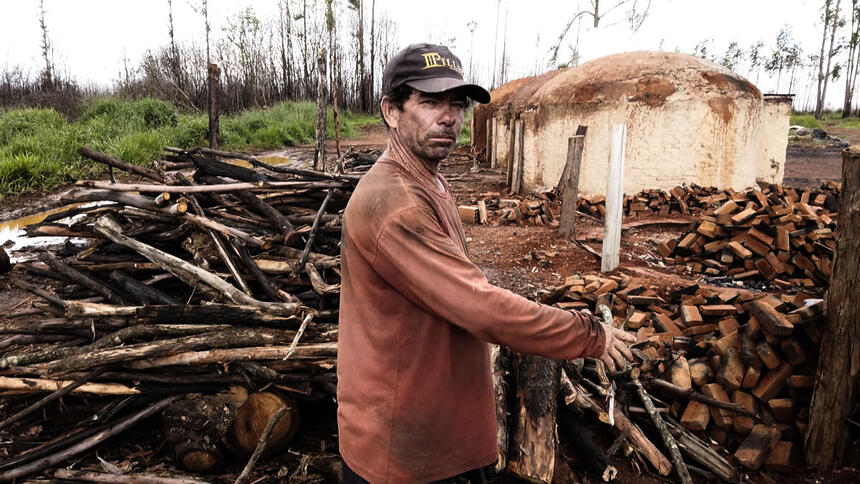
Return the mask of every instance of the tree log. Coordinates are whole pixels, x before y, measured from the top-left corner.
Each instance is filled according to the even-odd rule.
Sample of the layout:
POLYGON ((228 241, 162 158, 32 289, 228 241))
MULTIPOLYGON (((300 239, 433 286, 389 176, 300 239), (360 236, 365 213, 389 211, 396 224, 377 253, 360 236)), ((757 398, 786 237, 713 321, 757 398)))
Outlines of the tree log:
POLYGON ((507 348, 496 345, 490 345, 490 355, 497 425, 497 460, 494 467, 495 474, 503 472, 507 465, 508 445, 509 438, 508 417, 509 413, 508 406, 508 393, 509 385, 507 379, 511 371, 510 364, 511 353, 507 348))
POLYGON ((156 357, 183 351, 231 347, 242 347, 254 345, 271 344, 287 341, 293 336, 292 332, 283 331, 239 328, 233 328, 225 330, 183 337, 144 343, 140 343, 117 348, 106 348, 70 356, 53 362, 42 364, 45 370, 51 373, 65 371, 80 370, 150 357, 156 357))
POLYGON ((277 181, 250 183, 246 182, 211 185, 168 185, 111 183, 107 182, 83 180, 76 183, 80 186, 91 188, 124 192, 159 193, 163 192, 191 194, 196 193, 217 193, 234 192, 240 190, 266 190, 291 188, 310 189, 349 188, 349 186, 341 182, 333 181, 277 181))
POLYGON ((516 362, 517 379, 516 404, 508 455, 508 472, 520 478, 536 482, 548 483, 552 481, 555 464, 557 442, 556 425, 556 414, 561 366, 558 361, 532 355, 519 355, 516 362))
POLYGON ((159 265, 167 271, 172 273, 192 287, 196 287, 200 281, 207 285, 232 302, 250 305, 285 314, 295 314, 298 308, 297 304, 283 303, 267 303, 259 301, 243 293, 228 283, 209 272, 204 270, 177 257, 125 236, 120 233, 120 227, 114 220, 107 216, 99 217, 95 230, 117 244, 133 249, 151 261, 159 265))
MULTIPOLYGON (((290 353, 290 346, 274 346, 228 348, 199 351, 187 351, 149 360, 131 362, 126 366, 137 370, 179 365, 196 365, 210 363, 223 363, 235 361, 272 360, 282 359, 290 353)), ((321 343, 297 346, 291 357, 296 358, 310 358, 336 356, 337 343, 321 343)))
POLYGON ((127 293, 136 299, 138 303, 143 305, 150 304, 181 305, 180 302, 164 292, 140 282, 138 280, 119 270, 115 270, 110 273, 110 281, 120 287, 127 293))
POLYGON ((101 163, 124 170, 125 171, 162 183, 166 182, 166 179, 156 172, 145 168, 115 159, 104 153, 98 152, 87 147, 81 147, 77 152, 82 156, 101 163))
MULTIPOLYGON (((243 159, 255 166, 263 168, 276 173, 282 173, 296 175, 309 178, 343 181, 354 183, 360 179, 362 175, 340 174, 336 174, 321 172, 281 165, 272 165, 264 162, 252 156, 244 154, 202 148, 198 148, 193 151, 203 153, 224 157, 243 159)), ((180 153, 185 151, 177 148, 166 147, 165 150, 171 152, 180 153)))
MULTIPOLYGON (((286 312, 282 315, 266 313, 254 306, 221 304, 181 305, 118 306, 78 301, 68 301, 67 305, 66 316, 72 318, 122 317, 131 319, 139 323, 161 323, 166 322, 188 324, 199 323, 228 324, 248 326, 270 326, 289 329, 297 329, 299 322, 298 318, 286 312)), ((296 303, 289 303, 296 314, 302 306, 296 303)))
POLYGON ((856 288, 860 266, 860 148, 853 146, 843 151, 842 190, 840 201, 836 255, 829 289, 825 297, 825 317, 827 325, 821 345, 805 445, 807 462, 821 472, 840 463, 845 453, 849 426, 847 421, 856 403, 860 378, 860 292, 856 288))
POLYGON ((239 408, 244 404, 248 397, 247 391, 243 387, 233 386, 227 391, 214 395, 189 394, 167 406, 162 414, 165 441, 173 451, 175 461, 182 467, 193 472, 211 473, 223 466, 223 455, 221 442, 233 422, 239 408))

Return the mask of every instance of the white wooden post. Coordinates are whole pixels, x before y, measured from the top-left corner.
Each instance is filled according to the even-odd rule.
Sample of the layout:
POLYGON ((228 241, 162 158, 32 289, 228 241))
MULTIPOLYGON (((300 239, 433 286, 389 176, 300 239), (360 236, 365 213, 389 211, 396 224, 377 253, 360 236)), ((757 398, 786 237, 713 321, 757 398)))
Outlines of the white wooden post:
POLYGON ((620 242, 622 219, 623 196, 624 157, 626 134, 626 125, 612 125, 610 140, 611 148, 608 175, 606 198, 606 212, 604 224, 604 232, 602 252, 601 272, 611 271, 617 267, 619 263, 620 242))

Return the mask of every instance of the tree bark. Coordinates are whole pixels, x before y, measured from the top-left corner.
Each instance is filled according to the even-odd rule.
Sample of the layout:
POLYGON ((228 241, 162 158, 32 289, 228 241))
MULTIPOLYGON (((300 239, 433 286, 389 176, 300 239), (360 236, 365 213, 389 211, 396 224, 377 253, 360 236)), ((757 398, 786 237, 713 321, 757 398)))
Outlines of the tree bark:
POLYGON ((822 472, 831 467, 840 463, 846 449, 847 435, 850 426, 847 422, 856 398, 860 379, 860 292, 856 287, 860 270, 860 147, 851 147, 843 151, 842 188, 839 213, 837 247, 832 278, 825 299, 825 316, 827 327, 822 340, 806 440, 806 456, 808 464, 822 472))
POLYGON ((208 82, 208 136, 209 148, 213 149, 217 149, 219 145, 220 135, 220 125, 219 120, 218 97, 220 69, 216 64, 210 63, 208 66, 208 74, 207 78, 208 82))
POLYGON ((551 483, 555 465, 557 441, 556 426, 556 416, 561 365, 558 361, 534 355, 519 355, 516 366, 517 372, 516 413, 513 417, 512 433, 510 437, 508 472, 520 478, 535 482, 551 483))

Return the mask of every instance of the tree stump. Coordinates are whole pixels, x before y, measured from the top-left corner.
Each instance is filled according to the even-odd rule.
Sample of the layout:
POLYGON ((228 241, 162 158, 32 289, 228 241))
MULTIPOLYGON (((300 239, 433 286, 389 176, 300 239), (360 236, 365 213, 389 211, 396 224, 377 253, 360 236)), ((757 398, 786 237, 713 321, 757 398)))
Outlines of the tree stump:
POLYGON ((825 298, 825 313, 826 327, 821 345, 806 441, 806 456, 808 464, 822 471, 840 462, 844 454, 848 430, 851 426, 846 422, 855 400, 860 372, 860 292, 856 287, 860 270, 860 147, 853 146, 843 151, 842 186, 838 223, 837 247, 830 287, 825 298))

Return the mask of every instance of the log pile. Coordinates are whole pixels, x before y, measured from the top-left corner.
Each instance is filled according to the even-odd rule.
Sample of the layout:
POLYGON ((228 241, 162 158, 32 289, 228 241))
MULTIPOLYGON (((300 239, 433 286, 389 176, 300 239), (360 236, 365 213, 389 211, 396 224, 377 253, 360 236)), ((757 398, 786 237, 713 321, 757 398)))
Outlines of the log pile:
POLYGON ((147 179, 140 183, 81 182, 63 201, 77 204, 26 229, 29 236, 62 235, 86 239, 86 245, 72 239, 57 252, 43 251, 36 260, 17 265, 11 283, 40 297, 33 308, 7 315, 1 324, 0 391, 15 398, 5 400, 0 433, 35 428, 31 444, 4 439, 0 481, 16 479, 59 465, 152 414, 163 414, 163 434, 178 465, 195 472, 222 470, 227 452, 248 459, 260 443, 268 452, 282 447, 296 434, 298 418, 295 401, 331 401, 334 395, 339 285, 339 245, 342 211, 360 175, 348 173, 322 173, 286 166, 275 166, 239 154, 255 168, 246 168, 218 160, 231 154, 202 149, 189 152, 170 148, 166 163, 152 169, 134 166, 84 148, 82 155, 147 179), (43 418, 49 402, 68 394, 87 398, 87 405, 71 404, 57 421, 43 418), (194 171, 166 171, 191 165, 194 171))
POLYGON ((765 282, 778 287, 824 287, 832 274, 839 192, 839 183, 827 182, 818 190, 797 190, 780 186, 774 186, 737 193, 722 192, 702 200, 708 207, 700 213, 691 228, 676 240, 661 243, 657 248, 667 265, 733 281, 765 282))
MULTIPOLYGON (((669 191, 654 189, 644 190, 634 195, 625 195, 623 199, 623 213, 625 217, 636 217, 654 214, 666 216, 671 215, 696 215, 706 208, 712 197, 718 197, 720 193, 729 193, 721 191, 714 187, 704 187, 694 184, 677 186, 669 191)), ((582 196, 578 198, 577 209, 581 212, 601 219, 605 218, 605 196, 582 196)))
MULTIPOLYGON (((615 472, 606 457, 620 451, 633 458, 634 465, 651 468, 666 477, 674 468, 681 482, 689 482, 688 471, 710 480, 737 481, 739 469, 787 472, 801 464, 799 458, 807 423, 822 323, 822 303, 801 292, 791 295, 766 295, 745 290, 691 285, 666 292, 648 287, 623 274, 616 276, 571 275, 562 286, 543 292, 542 301, 562 308, 604 313, 604 321, 636 334, 633 366, 613 375, 607 374, 601 362, 579 360, 563 364, 560 374, 548 372, 546 379, 560 377, 557 423, 561 436, 571 442, 585 442, 583 465, 587 468, 591 461, 595 475, 605 477, 615 472), (571 415, 591 416, 613 429, 614 443, 606 450, 595 451, 590 436, 571 424, 571 415), (661 436, 652 442, 650 435, 661 436)), ((535 443, 518 441, 513 433, 509 444, 508 460, 518 457, 517 449, 532 449, 535 443)), ((536 463, 530 475, 519 471, 519 476, 549 482, 536 463)), ((543 388, 552 388, 548 379, 543 388)))
POLYGON ((466 224, 515 225, 532 225, 558 227, 560 214, 560 206, 554 192, 533 193, 523 198, 502 198, 498 192, 491 192, 482 194, 469 205, 460 205, 458 209, 463 223, 466 224))

